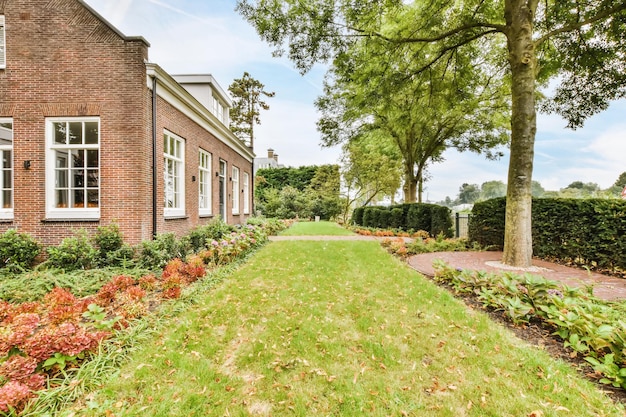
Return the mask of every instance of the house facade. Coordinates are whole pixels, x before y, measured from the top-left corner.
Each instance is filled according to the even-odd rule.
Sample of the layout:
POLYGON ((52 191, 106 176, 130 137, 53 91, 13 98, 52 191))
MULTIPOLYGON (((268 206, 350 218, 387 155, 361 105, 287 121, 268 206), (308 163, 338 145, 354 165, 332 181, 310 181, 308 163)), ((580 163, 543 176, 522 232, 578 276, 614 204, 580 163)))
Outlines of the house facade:
POLYGON ((134 244, 158 234, 172 232, 180 235, 219 216, 230 224, 243 223, 252 212, 252 194, 253 152, 228 129, 229 98, 210 75, 172 76, 148 60, 149 43, 142 37, 126 37, 80 0, 0 0, 0 153, 2 157, 0 172, 0 233, 11 228, 29 234, 45 244, 56 244, 80 228, 92 232, 99 226, 117 223, 127 242, 134 244))

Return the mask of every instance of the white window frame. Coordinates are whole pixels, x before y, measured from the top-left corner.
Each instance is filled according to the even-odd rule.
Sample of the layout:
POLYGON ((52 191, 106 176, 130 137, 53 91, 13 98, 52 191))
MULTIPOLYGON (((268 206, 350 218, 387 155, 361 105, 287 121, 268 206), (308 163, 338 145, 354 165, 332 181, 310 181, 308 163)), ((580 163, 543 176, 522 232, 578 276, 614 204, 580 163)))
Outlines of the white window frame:
MULTIPOLYGON (((99 117, 55 117, 46 119, 46 141, 47 145, 46 154, 46 218, 51 219, 74 219, 79 220, 100 218, 100 208, 102 196, 101 183, 101 154, 100 150, 101 140, 101 126, 99 117), (63 151, 70 152, 76 150, 82 150, 87 151, 94 150, 98 151, 98 167, 89 167, 86 160, 82 171, 97 171, 98 207, 57 207, 56 192, 58 187, 57 178, 57 151, 63 151), (98 144, 88 144, 84 143, 78 144, 57 144, 54 140, 54 123, 71 123, 77 122, 86 123, 98 123, 98 144)), ((67 185, 63 188, 67 189, 68 206, 73 198, 72 191, 80 188, 73 183, 71 176, 72 167, 68 157, 67 166, 63 168, 68 170, 67 185)), ((87 172, 83 178, 83 186, 86 192, 83 199, 88 201, 89 181, 87 172)))
POLYGON ((239 214, 239 168, 232 166, 232 175, 231 179, 232 183, 232 214, 239 214))
POLYGON ((199 208, 199 215, 212 215, 212 154, 202 149, 199 149, 199 173, 198 177, 199 187, 199 198, 198 202, 199 208))
POLYGON ((0 69, 6 68, 6 36, 5 19, 4 15, 0 15, 0 69))
POLYGON ((14 218, 14 178, 14 157, 13 146, 14 130, 13 119, 9 118, 0 118, 0 124, 11 124, 11 130, 7 133, 5 128, 0 127, 0 219, 6 220, 14 218), (4 167, 4 152, 10 152, 10 167, 4 167), (5 191, 10 191, 10 201, 5 201, 4 197, 5 191), (10 144, 3 144, 1 138, 9 136, 10 144), (8 181, 8 187, 5 187, 6 179, 7 174, 10 177, 8 181))
POLYGON ((249 174, 245 171, 243 174, 243 210, 244 214, 249 214, 250 212, 250 199, 249 192, 250 186, 249 182, 250 182, 249 178, 250 178, 249 174))
POLYGON ((164 166, 163 170, 164 178, 164 197, 163 204, 165 217, 181 217, 185 216, 185 140, 182 138, 168 131, 164 131, 164 150, 163 154, 164 166), (167 185, 170 180, 174 181, 173 200, 173 204, 170 208, 167 203, 169 194, 167 185), (172 170, 167 170, 171 163, 172 170))

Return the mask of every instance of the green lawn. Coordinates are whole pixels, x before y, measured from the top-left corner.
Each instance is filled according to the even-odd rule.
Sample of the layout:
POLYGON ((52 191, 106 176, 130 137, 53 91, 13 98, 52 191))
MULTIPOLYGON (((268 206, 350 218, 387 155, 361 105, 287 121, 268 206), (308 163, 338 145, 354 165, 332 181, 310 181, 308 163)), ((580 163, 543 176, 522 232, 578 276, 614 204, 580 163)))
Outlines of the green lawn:
POLYGON ((323 235, 343 236, 354 235, 354 233, 338 225, 337 223, 325 221, 321 221, 319 222, 299 222, 295 223, 289 228, 281 232, 280 235, 285 236, 300 236, 323 235))
MULTIPOLYGON (((589 382, 580 378, 569 365, 549 358, 548 354, 525 344, 481 313, 473 311, 387 253, 374 241, 284 241, 270 243, 219 285, 200 296, 197 304, 173 317, 162 333, 136 350, 131 361, 98 390, 67 411, 67 416, 391 416, 516 416, 623 416, 625 412, 589 382)), ((303 222, 296 227, 320 226, 303 222)))

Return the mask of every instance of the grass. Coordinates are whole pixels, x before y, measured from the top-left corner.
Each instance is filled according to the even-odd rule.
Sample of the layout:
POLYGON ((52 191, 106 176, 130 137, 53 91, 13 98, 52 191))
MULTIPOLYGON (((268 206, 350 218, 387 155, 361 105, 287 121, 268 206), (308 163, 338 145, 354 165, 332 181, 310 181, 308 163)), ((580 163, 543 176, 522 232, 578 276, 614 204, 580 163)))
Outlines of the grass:
POLYGON ((354 233, 338 225, 337 223, 325 221, 318 222, 299 222, 295 223, 289 228, 281 232, 280 235, 285 236, 303 236, 320 235, 343 236, 347 236, 354 235, 354 233))
POLYGON ((624 411, 589 382, 579 377, 569 365, 552 359, 547 353, 529 346, 479 312, 475 312, 391 256, 375 242, 286 241, 269 244, 215 288, 195 295, 196 304, 172 317, 162 333, 142 345, 116 375, 61 415, 84 416, 114 415, 119 416, 283 416, 515 416, 624 416, 624 411))

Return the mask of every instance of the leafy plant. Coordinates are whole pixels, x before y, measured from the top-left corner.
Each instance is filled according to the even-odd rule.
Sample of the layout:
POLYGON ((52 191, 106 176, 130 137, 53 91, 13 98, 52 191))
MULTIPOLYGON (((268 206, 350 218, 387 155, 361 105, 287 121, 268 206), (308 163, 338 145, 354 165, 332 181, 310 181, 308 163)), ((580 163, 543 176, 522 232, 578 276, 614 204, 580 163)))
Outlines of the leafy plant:
POLYGON ((91 243, 86 231, 80 230, 72 237, 65 238, 59 246, 47 248, 48 257, 47 264, 53 267, 69 271, 80 269, 89 269, 97 265, 98 252, 91 243))
POLYGON ((41 250, 41 245, 28 235, 18 233, 15 229, 11 229, 0 235, 0 268, 6 268, 11 271, 19 272, 31 268, 35 261, 41 250))

